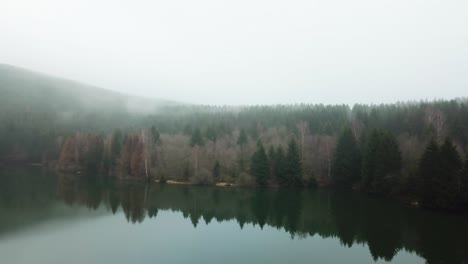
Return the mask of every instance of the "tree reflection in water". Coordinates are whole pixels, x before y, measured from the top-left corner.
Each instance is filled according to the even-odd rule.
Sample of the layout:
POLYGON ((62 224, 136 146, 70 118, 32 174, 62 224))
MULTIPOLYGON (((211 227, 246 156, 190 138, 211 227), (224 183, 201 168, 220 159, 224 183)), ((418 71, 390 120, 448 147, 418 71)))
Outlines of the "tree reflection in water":
MULTIPOLYGON (((466 216, 452 215, 404 207, 394 202, 370 197, 357 193, 326 190, 266 189, 223 188, 115 182, 97 177, 86 177, 60 176, 56 178, 48 176, 27 177, 15 174, 11 177, 2 177, 3 183, 0 187, 0 208, 34 207, 43 208, 58 199, 71 206, 85 206, 90 209, 105 208, 114 214, 122 210, 127 220, 132 223, 139 223, 156 218, 160 210, 178 211, 196 227, 202 222, 206 223, 236 220, 241 229, 246 225, 259 225, 262 229, 265 225, 288 231, 292 238, 318 235, 324 238, 333 237, 339 239, 344 247, 350 247, 355 244, 367 245, 374 260, 383 259, 390 262, 400 249, 413 252, 426 259, 427 263, 468 263, 468 224, 466 216)), ((3 229, 0 224, 0 236, 3 229)))

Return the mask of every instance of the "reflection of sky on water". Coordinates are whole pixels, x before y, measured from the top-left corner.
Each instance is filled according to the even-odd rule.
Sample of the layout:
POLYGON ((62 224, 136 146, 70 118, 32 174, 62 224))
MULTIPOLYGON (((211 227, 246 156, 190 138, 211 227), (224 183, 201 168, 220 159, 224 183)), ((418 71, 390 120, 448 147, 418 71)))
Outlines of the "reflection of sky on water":
MULTIPOLYGON (((257 225, 247 225, 241 230, 235 220, 221 222, 213 221, 209 224, 201 221, 195 229, 189 219, 184 219, 179 212, 161 211, 156 219, 148 219, 138 224, 127 223, 122 212, 112 215, 104 215, 98 211, 80 212, 88 217, 69 218, 47 221, 5 237, 0 238, 0 255, 3 263, 68 263, 72 264, 95 263, 263 263, 374 263, 367 246, 356 244, 349 248, 341 246, 339 240, 335 238, 323 239, 319 236, 291 239, 290 233, 267 226, 262 229, 257 225)), ((403 251, 393 258, 392 263, 424 263, 423 259, 403 251)))

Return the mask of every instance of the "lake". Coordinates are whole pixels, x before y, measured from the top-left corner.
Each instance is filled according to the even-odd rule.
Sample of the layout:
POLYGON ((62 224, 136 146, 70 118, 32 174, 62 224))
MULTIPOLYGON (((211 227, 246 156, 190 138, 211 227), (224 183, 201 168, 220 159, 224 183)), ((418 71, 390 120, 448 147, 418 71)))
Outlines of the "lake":
POLYGON ((410 208, 393 201, 371 197, 358 193, 328 190, 314 190, 230 188, 114 182, 101 177, 59 175, 37 168, 0 168, 0 263, 14 264, 33 263, 65 263, 69 264, 100 263, 305 263, 468 263, 468 217, 410 208))

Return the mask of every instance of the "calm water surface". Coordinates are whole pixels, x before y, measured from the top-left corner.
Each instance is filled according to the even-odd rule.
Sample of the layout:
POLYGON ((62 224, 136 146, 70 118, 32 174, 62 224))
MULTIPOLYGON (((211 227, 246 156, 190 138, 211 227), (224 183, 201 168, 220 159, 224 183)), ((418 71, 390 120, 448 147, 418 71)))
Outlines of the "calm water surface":
POLYGON ((133 184, 112 182, 92 177, 59 176, 32 168, 0 168, 0 263, 77 263, 282 263, 468 263, 468 217, 431 212, 405 207, 390 201, 372 198, 360 194, 323 190, 314 191, 282 190, 260 190, 237 188, 224 189, 207 187, 133 184))

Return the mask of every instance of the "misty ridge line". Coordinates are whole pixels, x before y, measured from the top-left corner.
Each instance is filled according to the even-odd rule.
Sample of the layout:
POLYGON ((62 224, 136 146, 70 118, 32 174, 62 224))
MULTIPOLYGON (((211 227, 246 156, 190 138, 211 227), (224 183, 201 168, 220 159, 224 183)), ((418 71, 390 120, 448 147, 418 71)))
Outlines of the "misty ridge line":
POLYGON ((128 93, 98 86, 75 80, 55 76, 45 73, 8 64, 0 63, 0 89, 14 89, 14 87, 9 87, 1 77, 13 78, 19 80, 27 80, 32 83, 29 88, 34 89, 37 85, 34 83, 51 82, 55 86, 63 90, 78 89, 84 98, 81 98, 83 104, 93 107, 86 101, 95 97, 105 101, 107 97, 118 98, 119 103, 123 105, 128 113, 143 114, 157 114, 163 112, 168 112, 163 110, 177 109, 194 110, 202 112, 239 112, 244 109, 253 108, 279 108, 283 107, 293 110, 312 107, 347 107, 351 109, 356 106, 367 106, 371 108, 376 107, 399 106, 403 107, 421 104, 438 103, 450 101, 461 103, 468 101, 468 96, 462 96, 451 99, 434 98, 432 99, 424 98, 417 100, 403 100, 387 103, 361 103, 357 102, 349 104, 343 103, 330 104, 301 102, 295 103, 255 104, 200 104, 188 102, 184 102, 166 98, 160 98, 128 93))

